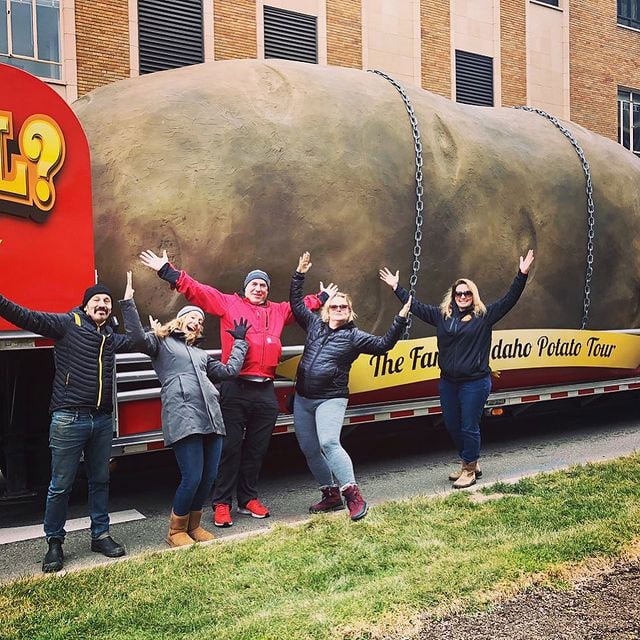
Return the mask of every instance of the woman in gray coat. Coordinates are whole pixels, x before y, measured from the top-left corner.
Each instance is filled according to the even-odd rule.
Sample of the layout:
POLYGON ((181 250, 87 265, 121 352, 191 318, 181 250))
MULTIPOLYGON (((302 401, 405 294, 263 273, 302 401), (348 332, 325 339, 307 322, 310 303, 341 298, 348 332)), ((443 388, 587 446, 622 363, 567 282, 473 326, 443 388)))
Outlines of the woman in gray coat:
MULTIPOLYGON (((165 445, 173 449, 182 477, 174 498, 167 542, 173 547, 211 540, 214 536, 200 526, 203 505, 211 490, 217 474, 225 429, 219 403, 219 393, 212 382, 236 377, 241 369, 248 347, 245 337, 248 328, 246 320, 241 319, 229 333, 235 338, 229 361, 224 365, 196 346, 202 335, 204 313, 199 307, 187 306, 182 308, 175 319, 161 326, 155 321, 151 331, 144 333, 134 301, 123 300, 121 307, 127 332, 133 340, 137 349, 150 356, 161 384, 162 414, 162 426, 165 445)), ((131 285, 131 272, 128 272, 128 289, 131 285)))

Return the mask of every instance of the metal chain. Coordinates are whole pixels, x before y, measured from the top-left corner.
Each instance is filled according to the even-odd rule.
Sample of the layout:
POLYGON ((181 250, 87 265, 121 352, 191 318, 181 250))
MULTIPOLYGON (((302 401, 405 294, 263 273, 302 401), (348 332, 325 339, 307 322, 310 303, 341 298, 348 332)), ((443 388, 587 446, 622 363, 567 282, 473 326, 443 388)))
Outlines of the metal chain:
POLYGON ((568 139, 574 148, 581 162, 586 181, 587 209, 587 250, 583 305, 583 311, 581 323, 581 329, 585 329, 587 324, 591 298, 591 283, 593 272, 594 250, 595 222, 595 207, 593 199, 592 177, 591 176, 590 166, 586 158, 583 150, 572 133, 555 117, 540 109, 524 106, 518 106, 514 108, 536 113, 545 118, 555 125, 568 139))
MULTIPOLYGON (((382 77, 392 84, 401 96, 411 123, 415 154, 415 165, 416 201, 415 205, 416 213, 412 270, 412 274, 409 281, 410 285, 409 293, 415 300, 416 289, 420 267, 420 261, 422 236, 422 228, 424 220, 423 213, 424 206, 423 199, 423 174, 422 169, 423 163, 421 138, 416 116, 410 100, 403 87, 394 79, 380 70, 373 69, 368 71, 382 77)), ((409 313, 403 338, 409 340, 413 316, 409 313)))

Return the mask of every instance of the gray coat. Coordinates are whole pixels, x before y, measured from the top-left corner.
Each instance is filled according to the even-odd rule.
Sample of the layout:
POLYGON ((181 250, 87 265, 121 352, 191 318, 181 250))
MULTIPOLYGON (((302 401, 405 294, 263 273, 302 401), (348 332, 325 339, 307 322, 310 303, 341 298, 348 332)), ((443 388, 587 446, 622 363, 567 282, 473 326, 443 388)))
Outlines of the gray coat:
POLYGON ((235 340, 229 359, 226 365, 208 355, 204 350, 194 346, 188 346, 180 334, 170 335, 163 339, 158 337, 152 332, 144 332, 133 299, 120 302, 126 329, 137 349, 151 357, 153 366, 161 383, 162 415, 162 428, 165 445, 169 446, 182 438, 195 434, 226 434, 219 401, 219 392, 212 382, 236 377, 241 369, 248 347, 246 340, 235 340))

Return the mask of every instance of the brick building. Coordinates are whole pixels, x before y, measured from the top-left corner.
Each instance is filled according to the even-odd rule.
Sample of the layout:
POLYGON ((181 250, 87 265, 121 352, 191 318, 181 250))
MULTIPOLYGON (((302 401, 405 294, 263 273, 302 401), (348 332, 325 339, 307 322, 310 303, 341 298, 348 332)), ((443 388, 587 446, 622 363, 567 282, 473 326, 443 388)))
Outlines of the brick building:
POLYGON ((69 102, 101 85, 130 76, 211 60, 281 57, 312 63, 383 69, 403 84, 418 86, 465 103, 500 106, 523 104, 538 107, 618 141, 640 154, 640 0, 0 0, 0 61, 26 69, 48 80, 69 102))

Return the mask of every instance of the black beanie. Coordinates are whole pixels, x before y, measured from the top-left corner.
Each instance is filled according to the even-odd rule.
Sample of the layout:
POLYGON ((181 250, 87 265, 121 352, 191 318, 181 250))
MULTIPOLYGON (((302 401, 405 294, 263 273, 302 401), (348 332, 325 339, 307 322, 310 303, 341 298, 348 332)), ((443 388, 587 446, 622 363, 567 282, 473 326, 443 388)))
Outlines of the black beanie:
POLYGON ((81 307, 84 309, 91 298, 95 295, 101 294, 105 294, 109 296, 113 300, 111 292, 107 286, 100 284, 96 284, 91 287, 87 288, 84 294, 81 307))

